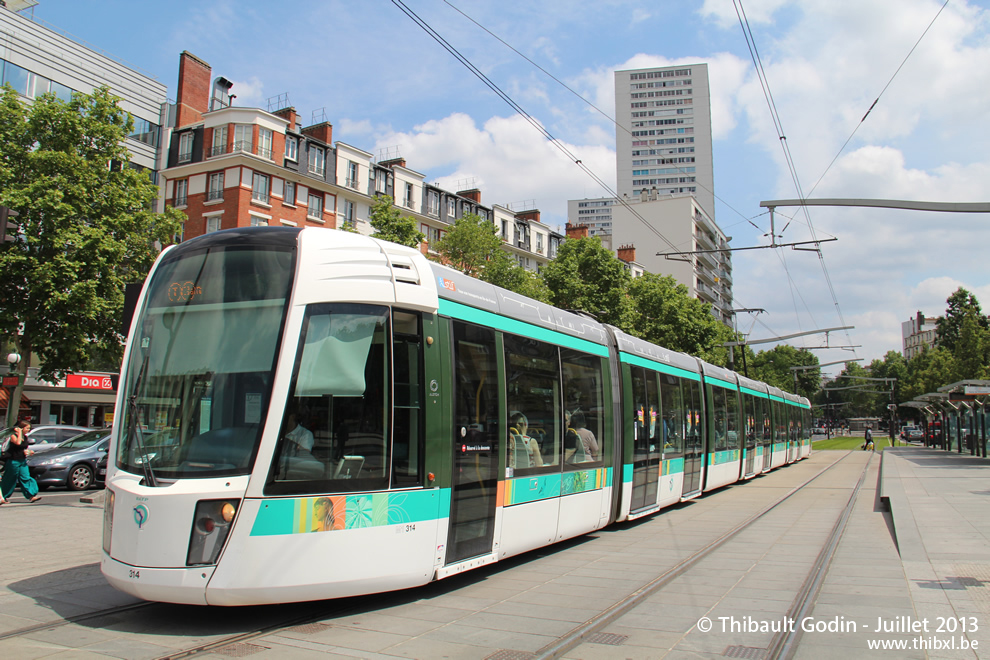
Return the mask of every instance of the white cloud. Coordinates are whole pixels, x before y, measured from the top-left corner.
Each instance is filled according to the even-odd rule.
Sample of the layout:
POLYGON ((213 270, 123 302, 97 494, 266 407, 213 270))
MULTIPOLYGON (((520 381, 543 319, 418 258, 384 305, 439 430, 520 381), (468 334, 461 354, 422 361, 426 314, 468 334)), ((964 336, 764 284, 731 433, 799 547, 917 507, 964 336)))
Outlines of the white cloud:
MULTIPOLYGON (((438 181, 447 189, 455 189, 459 181, 472 180, 482 191, 483 204, 503 204, 532 199, 543 213, 543 220, 549 224, 563 224, 567 199, 606 194, 585 173, 545 139, 520 116, 493 117, 479 127, 468 115, 456 113, 444 118, 424 123, 407 132, 389 132, 378 136, 377 146, 401 144, 403 155, 412 166, 428 175, 428 181, 438 181)), ((568 150, 606 181, 615 181, 615 155, 613 150, 593 144, 565 144, 568 150)))
POLYGON ((267 109, 267 97, 265 96, 263 83, 257 76, 252 76, 245 81, 232 80, 233 86, 230 91, 236 96, 235 105, 245 107, 255 107, 267 109))
POLYGON ((634 9, 632 13, 630 24, 635 25, 641 23, 650 19, 652 16, 651 12, 644 9, 634 9))

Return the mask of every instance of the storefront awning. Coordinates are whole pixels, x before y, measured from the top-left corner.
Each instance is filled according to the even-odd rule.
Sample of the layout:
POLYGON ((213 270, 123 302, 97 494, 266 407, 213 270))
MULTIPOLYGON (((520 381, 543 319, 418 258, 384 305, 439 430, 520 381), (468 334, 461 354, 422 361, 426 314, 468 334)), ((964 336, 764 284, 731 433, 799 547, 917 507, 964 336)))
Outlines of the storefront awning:
MULTIPOLYGON (((9 404, 10 394, 6 388, 0 388, 0 408, 7 408, 9 404)), ((24 394, 22 392, 19 408, 22 411, 30 411, 30 407, 31 403, 29 398, 24 394)))

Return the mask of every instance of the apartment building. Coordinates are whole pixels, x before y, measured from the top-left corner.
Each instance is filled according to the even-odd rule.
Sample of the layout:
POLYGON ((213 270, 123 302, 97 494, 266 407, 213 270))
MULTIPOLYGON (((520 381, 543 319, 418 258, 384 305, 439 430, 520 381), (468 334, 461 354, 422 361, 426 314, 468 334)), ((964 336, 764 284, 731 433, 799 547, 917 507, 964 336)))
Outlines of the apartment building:
POLYGON ((617 194, 633 197, 646 189, 659 196, 689 193, 695 196, 706 214, 715 218, 710 97, 707 63, 621 71, 614 73, 615 97, 617 180, 617 194))
POLYGON ((325 121, 301 127, 295 107, 284 105, 264 109, 231 106, 230 83, 221 77, 213 78, 211 66, 191 53, 183 52, 180 57, 175 128, 168 131, 167 167, 163 170, 162 191, 167 203, 187 213, 183 239, 223 229, 257 225, 308 227, 351 228, 365 235, 374 233, 368 218, 378 196, 389 195, 397 208, 417 221, 425 239, 420 250, 429 255, 452 224, 468 212, 493 223, 502 234, 506 250, 522 265, 535 271, 553 257, 563 236, 539 222, 539 212, 512 213, 505 207, 483 205, 480 192, 477 188, 452 192, 425 181, 425 175, 407 166, 406 160, 393 154, 382 160, 363 148, 334 140, 332 124, 325 121))
POLYGON ((909 360, 921 353, 926 348, 931 348, 935 347, 937 317, 927 317, 919 310, 916 315, 908 321, 902 323, 902 354, 905 359, 909 360))

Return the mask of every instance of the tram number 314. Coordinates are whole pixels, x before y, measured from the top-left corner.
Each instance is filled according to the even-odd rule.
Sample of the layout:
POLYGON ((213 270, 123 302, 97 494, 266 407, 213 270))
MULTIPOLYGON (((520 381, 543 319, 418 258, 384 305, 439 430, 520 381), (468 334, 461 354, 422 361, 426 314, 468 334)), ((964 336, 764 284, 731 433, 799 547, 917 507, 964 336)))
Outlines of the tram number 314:
POLYGON ((140 572, 139 570, 135 570, 131 569, 133 570, 129 570, 129 578, 134 579, 140 579, 140 572))
POLYGON ((417 525, 413 524, 407 524, 403 525, 399 525, 396 529, 396 533, 405 533, 415 531, 417 525))

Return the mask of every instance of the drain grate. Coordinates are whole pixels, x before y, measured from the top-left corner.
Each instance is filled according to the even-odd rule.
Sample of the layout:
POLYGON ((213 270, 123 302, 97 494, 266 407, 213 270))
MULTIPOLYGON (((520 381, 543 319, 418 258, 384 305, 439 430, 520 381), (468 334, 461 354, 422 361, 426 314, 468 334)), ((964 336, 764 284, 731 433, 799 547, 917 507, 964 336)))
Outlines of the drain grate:
POLYGON ((731 658, 738 658, 748 660, 763 660, 767 652, 767 648, 741 646, 737 645, 727 647, 722 655, 731 658))
POLYGON ((247 643, 237 643, 231 645, 212 650, 211 653, 227 657, 244 657, 264 651, 270 650, 270 648, 247 643))
POLYGON ((308 635, 321 633, 333 627, 332 625, 323 623, 310 623, 296 626, 289 629, 292 632, 294 632, 308 635))
POLYGON ((505 649, 500 649, 485 657, 484 660, 533 660, 536 656, 531 653, 505 649))
POLYGON ((584 641, 589 643, 618 646, 623 644, 628 640, 629 636, 625 635, 609 633, 603 633, 599 632, 588 636, 584 641))

